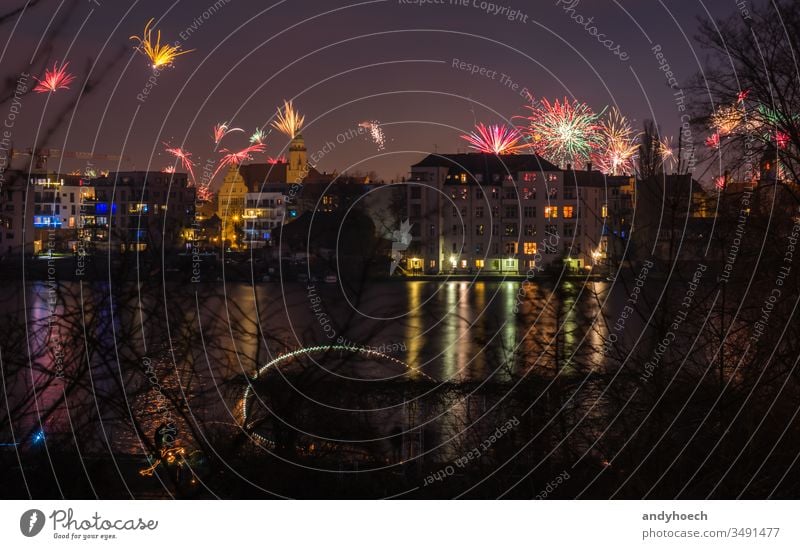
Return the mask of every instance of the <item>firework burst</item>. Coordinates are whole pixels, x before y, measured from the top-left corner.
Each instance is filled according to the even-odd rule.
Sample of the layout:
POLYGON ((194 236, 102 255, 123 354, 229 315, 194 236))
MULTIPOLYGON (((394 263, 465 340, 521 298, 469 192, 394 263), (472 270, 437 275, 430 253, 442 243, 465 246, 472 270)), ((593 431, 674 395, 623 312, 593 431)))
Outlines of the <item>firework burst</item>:
POLYGON ((369 130, 370 137, 380 151, 385 150, 385 141, 386 143, 385 135, 379 121, 375 120, 371 121, 365 121, 359 124, 359 127, 369 130))
POLYGON ((288 101, 284 100, 284 106, 282 111, 279 107, 276 116, 276 120, 271 124, 274 128, 288 136, 291 140, 299 135, 302 129, 304 123, 305 117, 299 114, 293 107, 292 100, 288 101))
POLYGON ((741 108, 737 105, 731 105, 718 108, 711 116, 710 120, 712 128, 721 136, 725 136, 735 133, 742 126, 744 118, 744 114, 741 108))
POLYGON ((657 153, 660 157, 661 161, 665 168, 671 170, 674 166, 676 159, 672 142, 672 138, 664 137, 657 144, 657 153))
POLYGON ((571 102, 566 97, 561 103, 558 99, 552 103, 543 98, 538 105, 528 107, 533 113, 528 118, 529 123, 528 134, 531 142, 536 151, 558 164, 577 163, 589 159, 592 153, 603 142, 598 124, 599 114, 594 113, 589 106, 576 100, 571 102))
POLYGON ((219 145, 223 138, 230 133, 235 132, 243 132, 244 130, 240 128, 230 128, 227 122, 216 124, 213 129, 213 134, 215 145, 219 145))
POLYGON ((283 155, 278 157, 277 158, 269 156, 267 160, 267 163, 271 165, 282 164, 288 163, 287 162, 287 158, 283 155))
POLYGON ((173 174, 176 172, 175 166, 171 165, 163 168, 161 169, 162 173, 173 174))
POLYGON ((223 155, 216 169, 213 173, 210 179, 211 181, 225 166, 239 165, 248 160, 252 160, 252 154, 257 153, 264 152, 265 147, 262 143, 248 146, 244 149, 235 152, 224 149, 221 151, 223 155))
POLYGON ((749 88, 748 90, 743 90, 738 93, 737 98, 737 102, 740 103, 744 103, 750 93, 750 92, 749 88))
POLYGON ((191 179, 191 185, 195 185, 196 183, 193 167, 193 163, 191 159, 191 153, 188 152, 181 148, 169 146, 167 143, 164 143, 166 152, 172 155, 181 162, 184 169, 186 169, 191 179))
POLYGON ((263 144, 266 139, 267 135, 261 128, 257 128, 254 132, 249 139, 249 143, 252 145, 263 144))
POLYGON ((504 125, 495 125, 485 126, 482 122, 476 126, 474 131, 460 137, 469 143, 471 148, 480 152, 498 155, 505 154, 517 154, 527 146, 521 142, 524 140, 522 134, 517 130, 504 125))
POLYGON ((146 55, 151 62, 152 68, 156 69, 172 65, 174 59, 181 55, 192 52, 192 50, 181 51, 180 45, 172 45, 168 43, 161 44, 161 31, 157 31, 155 43, 152 39, 152 30, 150 27, 154 20, 152 17, 145 26, 142 37, 134 35, 130 39, 139 41, 139 45, 137 49, 146 55))
POLYGON ((57 62, 54 62, 52 69, 46 69, 42 79, 34 78, 38 83, 33 89, 34 92, 40 93, 55 92, 59 89, 69 89, 69 85, 76 77, 67 72, 68 62, 59 67, 57 62))
POLYGON ((720 148, 720 135, 717 131, 706 138, 705 143, 709 148, 716 149, 720 148))
POLYGON ((604 172, 613 175, 618 175, 631 172, 633 168, 633 160, 638 150, 637 142, 639 134, 635 133, 627 119, 618 112, 617 108, 612 108, 607 119, 601 121, 598 129, 602 137, 601 147, 592 157, 599 169, 604 172))

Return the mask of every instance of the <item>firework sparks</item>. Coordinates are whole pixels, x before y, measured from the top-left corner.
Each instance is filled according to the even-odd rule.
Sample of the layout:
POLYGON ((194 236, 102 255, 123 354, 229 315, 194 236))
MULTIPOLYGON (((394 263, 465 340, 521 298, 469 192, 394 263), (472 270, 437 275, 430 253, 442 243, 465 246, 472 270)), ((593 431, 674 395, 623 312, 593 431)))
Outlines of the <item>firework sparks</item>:
POLYGON ((674 150, 672 143, 672 138, 665 137, 660 140, 657 145, 657 152, 661 159, 662 163, 665 167, 668 165, 673 167, 676 160, 674 150))
POLYGON ((227 122, 223 122, 214 126, 213 130, 213 134, 215 145, 219 145, 223 138, 230 133, 235 132, 243 132, 244 130, 240 128, 230 128, 227 122))
POLYGON ((42 79, 34 78, 38 83, 32 90, 38 93, 56 92, 59 89, 69 89, 69 85, 76 77, 67 72, 68 62, 66 62, 60 67, 58 67, 58 62, 54 62, 52 69, 46 69, 42 79))
POLYGON ((780 131, 776 131, 775 138, 776 144, 779 149, 786 149, 788 146, 790 141, 790 137, 787 133, 780 131))
POLYGON ((195 185, 196 181, 193 169, 193 163, 191 159, 191 153, 188 152, 181 148, 175 147, 171 147, 165 143, 166 148, 166 152, 172 155, 181 162, 184 169, 186 169, 190 177, 191 185, 195 185))
POLYGON ((607 118, 599 123, 599 130, 602 136, 602 148, 592 157, 601 171, 613 175, 618 175, 622 173, 631 173, 633 166, 633 161, 638 149, 638 134, 633 131, 629 121, 614 107, 607 118))
POLYGON ((710 120, 712 128, 721 136, 725 136, 736 132, 742 125, 744 114, 738 105, 731 105, 718 108, 711 116, 710 120))
POLYGON ((503 125, 495 125, 485 126, 482 122, 476 126, 474 131, 460 137, 470 143, 471 148, 483 153, 496 154, 516 154, 521 150, 527 146, 522 144, 523 136, 516 129, 503 125))
POLYGON ((283 155, 276 158, 270 156, 267 160, 267 163, 272 165, 281 164, 287 163, 287 158, 283 155))
POLYGON ((374 120, 372 121, 366 121, 359 124, 359 127, 364 128, 369 130, 372 141, 376 144, 377 148, 381 151, 385 149, 385 135, 379 121, 374 120))
POLYGON ((721 175, 714 177, 714 185, 717 190, 722 191, 726 187, 727 179, 725 175, 721 175))
POLYGON ((705 143, 709 148, 719 149, 720 145, 720 133, 716 132, 706 138, 705 143))
POLYGON ((220 161, 218 166, 211 176, 210 181, 226 166, 239 165, 248 160, 252 160, 252 154, 257 153, 264 152, 265 148, 264 144, 254 144, 256 145, 251 145, 239 151, 234 152, 224 149, 220 152, 224 154, 220 161))
POLYGON ((257 128, 254 132, 249 139, 249 143, 252 145, 259 144, 263 144, 266 139, 267 135, 261 128, 257 128))
POLYGON ((181 55, 192 52, 192 50, 181 51, 180 45, 172 45, 168 43, 161 44, 161 34, 160 29, 157 33, 155 43, 152 39, 152 30, 150 27, 154 20, 152 17, 145 26, 142 37, 134 35, 130 39, 139 41, 139 45, 137 49, 146 55, 150 61, 153 68, 155 69, 172 65, 174 59, 181 55))
POLYGON ((162 173, 173 174, 176 172, 175 166, 167 166, 161 169, 162 173))
POLYGON ((538 105, 530 107, 532 114, 528 119, 530 124, 528 130, 530 139, 537 152, 560 164, 581 162, 588 159, 592 153, 603 141, 597 122, 599 117, 587 104, 576 101, 570 102, 565 98, 563 102, 557 100, 551 104, 547 99, 542 99, 538 105))
POLYGON ((743 90, 738 93, 737 98, 737 102, 741 104, 744 103, 748 96, 750 92, 749 88, 748 90, 743 90))
POLYGON ((199 201, 203 201, 205 202, 209 201, 213 199, 213 193, 210 189, 208 185, 202 184, 196 187, 196 196, 199 201))
POLYGON ((284 110, 278 109, 276 116, 276 120, 272 122, 273 127, 286 135, 292 140, 299 135, 304 123, 305 117, 299 114, 293 107, 292 101, 284 101, 284 110))

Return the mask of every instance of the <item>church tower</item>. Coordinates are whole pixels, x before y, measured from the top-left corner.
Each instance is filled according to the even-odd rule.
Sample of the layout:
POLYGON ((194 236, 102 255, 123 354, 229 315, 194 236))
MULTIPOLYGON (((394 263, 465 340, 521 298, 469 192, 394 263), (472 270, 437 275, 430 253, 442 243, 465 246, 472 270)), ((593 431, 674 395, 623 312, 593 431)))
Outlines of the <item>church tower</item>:
POLYGON ((308 166, 307 151, 304 140, 300 133, 291 141, 290 145, 286 178, 288 184, 301 184, 308 174, 308 166))

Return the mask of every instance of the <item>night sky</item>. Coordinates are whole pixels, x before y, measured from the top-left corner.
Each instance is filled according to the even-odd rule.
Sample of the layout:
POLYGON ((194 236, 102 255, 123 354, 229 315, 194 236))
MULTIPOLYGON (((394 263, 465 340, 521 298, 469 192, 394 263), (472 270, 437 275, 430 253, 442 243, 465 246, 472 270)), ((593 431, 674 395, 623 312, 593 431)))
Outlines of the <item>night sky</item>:
MULTIPOLYGON (((526 87, 538 98, 576 97, 598 110, 614 104, 640 129, 643 119, 654 118, 666 135, 677 135, 681 117, 651 48, 657 43, 682 83, 698 71, 705 56, 695 42, 699 17, 709 13, 717 17, 736 14, 736 2, 583 0, 579 2, 493 0, 501 7, 522 12, 510 22, 511 13, 493 15, 480 8, 483 0, 421 5, 395 0, 352 2, 341 0, 230 1, 205 21, 201 16, 216 0, 122 2, 81 0, 74 6, 48 60, 69 60, 79 80, 53 96, 27 94, 12 137, 17 148, 33 146, 38 127, 44 128, 80 94, 89 61, 98 61, 93 77, 100 84, 80 102, 53 138, 37 146, 128 155, 122 169, 159 169, 171 163, 162 142, 185 146, 199 164, 214 157, 211 128, 224 120, 247 131, 227 137, 222 147, 243 148, 255 127, 267 124, 284 98, 291 98, 306 117, 305 141, 320 170, 375 171, 388 181, 406 175, 411 164, 430 151, 453 152, 466 147, 459 137, 477 121, 500 122, 525 113, 521 88, 526 87), (182 40, 183 48, 197 50, 177 59, 173 67, 162 71, 152 92, 141 102, 138 98, 152 73, 145 57, 135 51, 129 36, 139 34, 152 16, 166 41, 182 40), (382 122, 388 143, 382 153, 365 135, 352 136, 354 128, 365 119, 382 122), (486 68, 485 76, 453 68, 454 59, 486 68), (617 48, 602 46, 584 22, 593 16, 592 26, 617 48), (125 52, 109 70, 100 71, 121 52, 125 52), (507 85, 509 80, 519 86, 516 91, 507 85)), ((58 2, 43 2, 24 14, 12 37, 8 38, 14 20, 2 27, 8 41, 2 62, 6 74, 24 69, 43 34, 54 31, 50 19, 58 2)), ((288 139, 274 131, 267 140, 268 153, 276 157, 288 146, 288 139)), ((83 166, 72 161, 63 164, 62 172, 83 166)), ((115 169, 114 163, 96 163, 98 168, 115 169)))

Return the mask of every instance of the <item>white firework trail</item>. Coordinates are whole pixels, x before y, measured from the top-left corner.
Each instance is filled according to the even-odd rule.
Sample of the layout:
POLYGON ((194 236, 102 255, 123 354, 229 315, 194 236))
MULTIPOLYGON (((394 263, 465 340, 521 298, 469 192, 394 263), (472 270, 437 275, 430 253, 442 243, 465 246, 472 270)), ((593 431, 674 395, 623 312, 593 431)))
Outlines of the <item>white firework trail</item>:
POLYGON ((360 123, 358 126, 363 128, 368 129, 370 133, 370 137, 380 151, 385 150, 385 144, 386 142, 385 135, 379 121, 375 120, 370 121, 365 121, 360 123))

